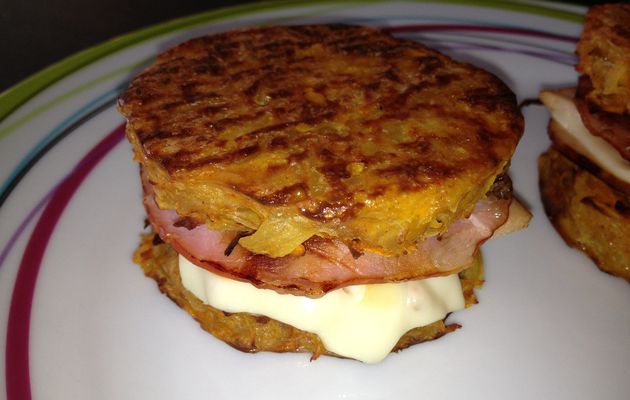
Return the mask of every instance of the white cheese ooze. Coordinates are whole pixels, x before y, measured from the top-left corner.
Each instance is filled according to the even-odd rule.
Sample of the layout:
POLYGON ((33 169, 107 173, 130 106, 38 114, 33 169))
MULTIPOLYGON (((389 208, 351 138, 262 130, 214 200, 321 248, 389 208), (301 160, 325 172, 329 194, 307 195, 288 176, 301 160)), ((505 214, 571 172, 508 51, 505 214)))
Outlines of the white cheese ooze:
POLYGON ((256 288, 251 284, 222 277, 196 266, 180 255, 179 260, 180 273, 183 286, 206 304, 227 312, 245 312, 266 316, 318 335, 327 349, 339 355, 370 363, 379 362, 387 356, 402 335, 412 328, 423 326, 442 319, 450 312, 464 309, 465 303, 458 275, 454 275, 400 283, 390 283, 352 286, 336 290, 316 299, 288 294, 280 294, 272 290, 256 288))
POLYGON ((577 152, 585 156, 600 167, 621 180, 630 183, 630 163, 622 157, 616 149, 603 139, 590 133, 588 129, 583 123, 581 117, 573 99, 555 91, 543 91, 540 95, 540 99, 549 110, 552 118, 565 130, 557 133, 562 135, 561 140, 572 148, 577 152))

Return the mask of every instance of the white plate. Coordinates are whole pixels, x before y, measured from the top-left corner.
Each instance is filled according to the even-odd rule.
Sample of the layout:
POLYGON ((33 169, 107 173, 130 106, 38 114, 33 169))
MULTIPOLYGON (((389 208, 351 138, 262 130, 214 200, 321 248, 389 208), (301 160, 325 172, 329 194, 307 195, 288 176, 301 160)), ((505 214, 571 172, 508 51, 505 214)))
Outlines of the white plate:
POLYGON ((600 272, 584 255, 565 246, 544 216, 537 187, 536 157, 549 146, 545 128, 549 116, 541 106, 525 107, 526 131, 511 165, 516 190, 535 215, 529 229, 494 241, 485 246, 487 282, 479 294, 480 304, 450 317, 464 327, 437 341, 415 346, 374 365, 323 357, 311 363, 307 354, 242 354, 201 331, 196 322, 166 298, 130 259, 144 221, 137 170, 119 127, 123 121, 112 105, 116 94, 136 72, 162 50, 189 37, 260 23, 345 22, 401 28, 395 34, 421 40, 455 57, 477 64, 497 74, 517 93, 519 100, 535 97, 541 88, 575 84, 574 49, 583 9, 576 7, 483 1, 470 6, 453 0, 447 3, 371 2, 254 4, 178 20, 124 36, 70 58, 3 94, 0 102, 0 176, 4 203, 0 209, 0 330, 4 363, 0 363, 0 373, 9 399, 194 399, 208 398, 315 399, 446 398, 521 399, 544 398, 583 399, 626 399, 630 391, 630 289, 627 283, 600 272), (28 101, 7 113, 28 96, 28 101))

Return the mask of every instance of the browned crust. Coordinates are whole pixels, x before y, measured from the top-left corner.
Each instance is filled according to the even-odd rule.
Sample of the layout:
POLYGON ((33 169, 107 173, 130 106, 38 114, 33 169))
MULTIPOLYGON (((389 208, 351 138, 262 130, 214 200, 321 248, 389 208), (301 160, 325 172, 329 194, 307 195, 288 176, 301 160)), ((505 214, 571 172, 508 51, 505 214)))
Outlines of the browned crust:
POLYGON ((539 180, 541 195, 546 213, 553 225, 568 245, 586 253, 602 271, 622 278, 630 283, 630 203, 627 197, 614 190, 604 182, 572 162, 553 147, 539 158, 539 180))
MULTIPOLYGON (((350 157, 369 164, 379 163, 378 156, 369 157, 358 149, 353 141, 376 140, 389 121, 404 121, 420 112, 425 118, 467 126, 467 132, 414 132, 399 150, 408 149, 409 154, 399 155, 401 160, 380 171, 384 175, 403 175, 411 180, 399 183, 414 186, 481 165, 493 164, 508 158, 521 134, 522 121, 515 106, 513 93, 496 77, 470 65, 457 63, 447 57, 416 42, 395 39, 388 34, 372 28, 340 25, 269 27, 243 31, 236 31, 190 40, 160 55, 156 64, 137 77, 120 97, 120 110, 128 118, 132 134, 137 137, 146 155, 161 164, 171 173, 198 168, 208 164, 229 164, 254 154, 279 147, 297 148, 292 157, 300 157, 300 152, 310 149, 304 143, 315 145, 313 156, 326 161, 321 171, 331 182, 346 177, 350 157), (454 164, 452 156, 437 158, 423 156, 443 140, 445 144, 466 142, 470 155, 454 164), (230 150, 227 135, 232 129, 244 129, 235 140, 237 146, 230 150), (259 127, 247 129, 247 122, 257 121, 263 116, 270 119, 259 127), (325 137, 340 148, 329 148, 319 141, 325 137), (294 129, 301 124, 317 127, 301 132, 294 129), (256 98, 262 91, 269 99, 262 105, 256 98), (419 167, 427 173, 422 181, 417 181, 419 167), (339 123, 324 130, 324 123, 332 121, 339 123), (416 159, 413 170, 408 161, 416 159)), ((413 120, 421 131, 423 121, 413 120)))
POLYGON ((575 98, 575 103, 584 124, 591 133, 602 138, 615 148, 624 159, 630 161, 630 114, 618 114, 607 112, 601 109, 595 104, 586 100, 587 95, 592 91, 592 85, 588 76, 580 76, 575 98))
POLYGON ((495 76, 471 65, 457 62, 414 41, 396 39, 382 31, 372 28, 341 25, 315 25, 307 26, 277 26, 230 32, 193 39, 159 55, 157 62, 132 81, 119 100, 119 110, 128 119, 127 133, 139 161, 145 166, 155 186, 159 205, 199 219, 213 229, 258 230, 259 222, 283 207, 324 225, 321 232, 348 242, 358 238, 363 249, 377 249, 387 254, 399 254, 409 249, 417 239, 435 234, 426 230, 433 213, 451 221, 470 211, 508 162, 523 131, 523 120, 511 90, 495 76), (199 182, 210 184, 244 204, 218 212, 216 202, 208 201, 199 182), (399 222, 400 237, 378 240, 395 229, 391 221, 399 222), (407 204, 426 204, 426 211, 407 211, 407 204), (247 222, 232 216, 247 208, 247 222), (375 228, 365 228, 367 220, 374 221, 375 228), (427 201, 407 201, 412 195, 427 201))
POLYGON ((589 76, 593 84, 593 88, 586 96, 588 101, 598 106, 603 110, 614 113, 630 113, 630 3, 610 3, 591 7, 586 16, 582 34, 577 46, 577 53, 580 58, 576 70, 589 76))
MULTIPOLYGON (((134 261, 141 266, 147 276, 155 280, 162 292, 196 319, 204 330, 233 347, 244 352, 268 351, 273 352, 301 352, 312 353, 312 360, 322 355, 338 356, 327 351, 317 335, 300 330, 270 318, 246 313, 226 313, 204 304, 182 286, 180 279, 176 252, 169 245, 153 240, 158 235, 148 234, 143 236, 142 241, 134 255, 134 261)), ((428 326, 412 329, 403 336, 392 351, 398 351, 418 343, 438 338, 461 327, 455 323, 447 324, 443 321, 438 321, 428 326)), ((460 275, 467 306, 471 306, 477 302, 474 289, 483 286, 483 270, 480 261, 460 275)))

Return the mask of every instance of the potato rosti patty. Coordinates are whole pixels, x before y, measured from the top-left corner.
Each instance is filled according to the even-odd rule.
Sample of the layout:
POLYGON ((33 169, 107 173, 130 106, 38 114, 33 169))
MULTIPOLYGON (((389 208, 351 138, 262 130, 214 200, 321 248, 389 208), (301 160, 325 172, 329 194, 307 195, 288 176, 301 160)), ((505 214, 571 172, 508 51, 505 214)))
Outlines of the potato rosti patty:
POLYGON ((630 283, 630 201, 627 196, 615 190, 592 174, 568 159, 555 149, 551 148, 539 158, 539 165, 541 197, 547 214, 556 229, 568 244, 583 251, 591 257, 601 270, 623 278, 630 283))
POLYGON ((630 3, 612 3, 591 7, 587 13, 582 34, 577 47, 577 53, 580 59, 576 69, 590 78, 593 88, 586 96, 587 100, 605 111, 615 113, 630 113, 630 3))
MULTIPOLYGON (((183 287, 180 279, 177 254, 169 245, 162 243, 156 235, 148 234, 143 236, 142 241, 134 256, 134 261, 142 267, 146 275, 155 280, 161 291, 170 297, 173 301, 192 315, 200 324, 202 328, 221 340, 242 351, 249 352, 269 351, 276 352, 305 352, 312 353, 314 359, 323 354, 334 355, 327 351, 318 336, 264 316, 258 316, 246 313, 226 313, 205 304, 183 287)), ((454 323, 446 325, 444 321, 438 321, 429 325, 413 329, 402 336, 392 351, 398 351, 421 342, 438 338, 457 329, 459 325, 454 323)), ((483 268, 479 258, 471 267, 459 274, 467 307, 477 302, 473 289, 483 286, 483 268)))
POLYGON ((120 98, 119 109, 128 120, 127 132, 137 157, 154 185, 158 205, 213 229, 249 232, 239 243, 254 253, 278 257, 288 254, 313 235, 341 240, 355 248, 393 256, 413 248, 418 240, 444 232, 451 222, 470 212, 499 174, 504 171, 522 133, 523 123, 512 92, 496 77, 468 64, 458 63, 416 42, 396 39, 374 28, 336 25, 261 28, 207 36, 186 42, 160 55, 155 64, 135 79, 120 98))

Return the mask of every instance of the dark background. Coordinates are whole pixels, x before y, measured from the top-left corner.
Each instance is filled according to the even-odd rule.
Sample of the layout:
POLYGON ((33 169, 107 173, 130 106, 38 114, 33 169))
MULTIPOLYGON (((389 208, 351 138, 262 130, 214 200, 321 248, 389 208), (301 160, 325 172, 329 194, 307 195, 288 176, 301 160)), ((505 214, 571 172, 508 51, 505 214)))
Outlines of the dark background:
MULTIPOLYGON (((0 0, 0 92, 8 88, 41 69, 74 53, 93 46, 118 35, 161 22, 211 9, 250 2, 245 0, 237 1, 193 1, 171 0, 167 1, 127 0, 0 0)), ((596 2, 579 0, 575 3, 587 4, 596 2)))

